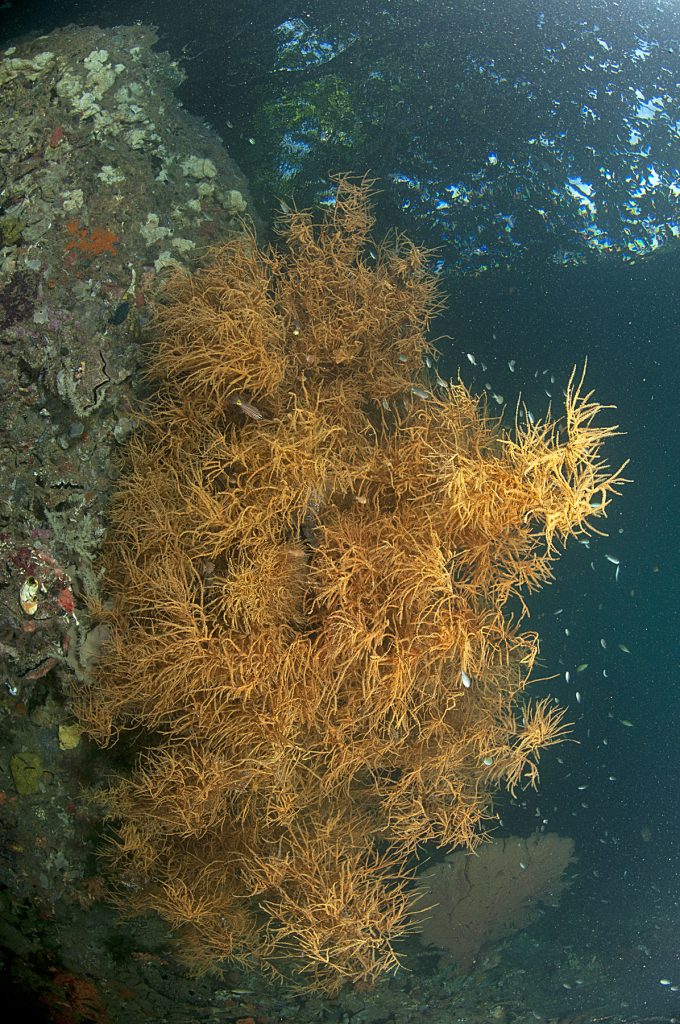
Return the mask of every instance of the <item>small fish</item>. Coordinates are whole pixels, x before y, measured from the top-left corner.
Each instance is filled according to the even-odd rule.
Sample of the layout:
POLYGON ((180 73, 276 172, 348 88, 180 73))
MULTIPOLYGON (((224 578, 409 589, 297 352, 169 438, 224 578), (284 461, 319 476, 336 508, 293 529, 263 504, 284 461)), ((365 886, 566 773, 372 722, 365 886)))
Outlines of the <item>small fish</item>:
POLYGON ((257 421, 264 419, 264 414, 254 405, 237 394, 231 394, 227 400, 228 404, 236 407, 248 417, 257 421))
POLYGON ((493 764, 493 758, 489 756, 487 756, 483 758, 483 764, 486 766, 492 766, 493 764))
POLYGON ((527 419, 529 423, 533 426, 535 423, 535 418, 531 410, 527 409, 526 412, 527 419))
POLYGON ((466 688, 471 688, 471 679, 467 673, 463 670, 461 670, 461 679, 462 685, 466 688))
POLYGON ((468 359, 473 366, 476 366, 477 364, 474 354, 470 353, 466 353, 468 359))
POLYGON ((588 788, 588 784, 585 784, 577 787, 579 791, 583 791, 587 789, 588 788))
POLYGON ((616 566, 619 566, 620 562, 620 560, 614 556, 613 556, 609 554, 605 554, 605 557, 608 561, 616 566))
POLYGON ((498 405, 502 405, 504 402, 504 397, 494 392, 492 392, 492 396, 494 400, 498 405))
POLYGON ((413 395, 422 399, 427 399, 430 397, 430 393, 425 389, 419 386, 413 386, 410 390, 413 395))
POLYGON ((618 646, 620 650, 624 653, 629 654, 631 653, 629 648, 624 644, 619 642, 618 646))
POLYGON ((615 582, 618 582, 619 578, 620 570, 620 565, 616 565, 615 576, 615 582))
POLYGON ((578 703, 581 703, 581 693, 578 691, 576 691, 575 696, 578 703))
POLYGON ((510 371, 514 373, 516 364, 516 360, 513 359, 508 361, 508 367, 510 371))
POLYGON ((633 727, 633 723, 629 720, 622 719, 620 722, 623 726, 631 728, 633 727))
POLYGON ((600 639, 600 644, 603 649, 606 650, 607 648, 607 644, 605 639, 603 638, 600 639))
POLYGON ((526 864, 522 863, 524 862, 519 862, 519 865, 522 870, 526 870, 526 864))
POLYGON ((567 683, 570 683, 571 679, 570 672, 567 670, 565 673, 565 679, 567 683))
POLYGON ((576 672, 580 673, 584 671, 588 668, 588 663, 582 663, 577 666, 576 672))

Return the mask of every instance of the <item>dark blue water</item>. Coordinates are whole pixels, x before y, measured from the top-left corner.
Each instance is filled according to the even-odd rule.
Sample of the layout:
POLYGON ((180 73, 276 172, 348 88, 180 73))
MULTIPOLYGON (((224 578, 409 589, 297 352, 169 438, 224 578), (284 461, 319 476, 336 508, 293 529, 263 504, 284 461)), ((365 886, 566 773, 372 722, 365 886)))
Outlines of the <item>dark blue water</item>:
POLYGON ((554 939, 603 956, 617 979, 613 989, 636 1010, 668 1007, 670 998, 657 999, 660 980, 679 976, 678 946, 672 936, 678 922, 679 879, 678 652, 678 488, 675 452, 678 434, 678 302, 674 292, 680 263, 676 252, 663 257, 629 266, 599 264, 590 268, 536 268, 526 277, 517 272, 489 275, 457 284, 450 314, 455 351, 464 376, 481 386, 488 377, 498 393, 514 398, 519 388, 533 412, 545 412, 550 389, 559 401, 559 389, 546 382, 545 368, 563 383, 573 365, 588 357, 588 379, 602 401, 618 405, 611 415, 627 434, 609 447, 613 462, 628 456, 633 483, 625 487, 607 522, 608 538, 591 537, 588 547, 572 540, 556 571, 557 581, 532 600, 532 624, 542 636, 542 671, 560 676, 546 686, 568 706, 577 742, 544 755, 540 793, 517 798, 520 805, 503 814, 504 825, 520 832, 532 820, 576 839, 579 877, 572 895, 563 901, 554 939), (473 352, 479 367, 469 365, 466 352, 473 352), (515 374, 510 373, 506 359, 516 359, 515 374), (619 559, 618 582, 615 566, 605 555, 619 559))
MULTIPOLYGON (((560 403, 571 369, 588 361, 588 383, 625 433, 607 448, 613 466, 629 458, 630 483, 612 507, 605 537, 571 542, 558 569, 558 581, 531 600, 532 623, 542 636, 542 672, 557 677, 545 686, 569 706, 576 743, 546 752, 539 792, 499 800, 504 827, 519 833, 541 826, 575 838, 579 873, 559 915, 544 923, 544 956, 567 959, 566 948, 596 957, 610 979, 602 998, 609 1012, 680 1013, 680 945, 680 708, 678 632, 680 389, 680 7, 674 0, 534 0, 483 2, 233 2, 208 0, 190 5, 153 0, 113 3, 81 2, 4 4, 0 12, 2 39, 67 23, 110 25, 138 20, 158 25, 161 44, 186 64, 182 102, 213 125, 248 176, 265 214, 283 197, 303 205, 330 195, 329 172, 340 170, 368 173, 379 181, 377 236, 394 225, 437 252, 433 260, 448 295, 448 310, 439 324, 443 376, 460 374, 473 389, 501 395, 511 411, 520 397, 537 417, 560 403)), ((564 995, 578 1006, 578 969, 564 995)))

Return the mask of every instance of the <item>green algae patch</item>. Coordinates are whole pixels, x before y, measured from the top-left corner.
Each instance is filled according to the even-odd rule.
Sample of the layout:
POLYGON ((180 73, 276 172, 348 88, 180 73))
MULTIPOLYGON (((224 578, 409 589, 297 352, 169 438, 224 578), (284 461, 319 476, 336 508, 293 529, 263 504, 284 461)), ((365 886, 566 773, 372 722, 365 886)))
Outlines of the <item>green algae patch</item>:
POLYGON ((13 755, 10 759, 10 769, 17 792, 21 795, 37 794, 42 773, 42 765, 40 755, 32 752, 24 751, 13 755))

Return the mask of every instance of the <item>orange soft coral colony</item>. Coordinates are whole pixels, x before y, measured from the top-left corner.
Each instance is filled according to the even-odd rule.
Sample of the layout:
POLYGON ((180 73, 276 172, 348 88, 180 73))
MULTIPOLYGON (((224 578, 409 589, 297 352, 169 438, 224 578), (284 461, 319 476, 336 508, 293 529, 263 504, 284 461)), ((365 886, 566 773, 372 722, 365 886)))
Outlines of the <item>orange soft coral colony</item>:
POLYGON ((226 957, 284 972, 293 967, 309 985, 334 990, 346 979, 372 980, 397 963, 393 943, 410 925, 406 858, 424 841, 475 847, 496 788, 536 782, 538 753, 564 733, 560 711, 524 696, 538 641, 511 618, 506 605, 552 577, 555 541, 590 527, 621 479, 600 460, 601 445, 614 429, 592 425, 599 406, 570 384, 565 425, 548 422, 508 434, 459 383, 431 397, 423 356, 431 350, 425 333, 441 302, 424 253, 400 236, 377 248, 377 261, 365 259, 371 224, 368 183, 340 177, 335 206, 321 217, 292 211, 280 226, 284 246, 261 253, 249 233, 215 251, 196 274, 176 272, 156 313, 157 347, 150 369, 158 384, 113 504, 104 564, 110 597, 109 634, 95 678, 75 695, 80 721, 102 745, 140 726, 149 739, 132 776, 114 784, 107 799, 116 830, 114 868, 127 879, 125 906, 134 911, 157 909, 181 934, 180 949, 196 969, 207 969, 226 957))

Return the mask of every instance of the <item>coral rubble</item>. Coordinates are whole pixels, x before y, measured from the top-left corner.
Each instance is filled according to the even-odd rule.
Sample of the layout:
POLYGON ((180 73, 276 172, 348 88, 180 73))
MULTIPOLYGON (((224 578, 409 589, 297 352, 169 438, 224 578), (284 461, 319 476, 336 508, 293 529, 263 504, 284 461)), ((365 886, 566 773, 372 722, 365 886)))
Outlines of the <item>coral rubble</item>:
POLYGON ((619 479, 600 458, 601 444, 615 429, 593 424, 600 407, 572 380, 563 421, 529 424, 510 433, 458 382, 432 391, 423 359, 434 355, 425 335, 441 301, 424 252, 401 237, 388 239, 369 259, 369 185, 341 177, 336 202, 322 217, 292 210, 282 220, 283 245, 262 252, 247 234, 214 250, 201 270, 173 273, 156 313, 157 347, 149 369, 158 384, 113 503, 106 555, 108 638, 93 678, 74 695, 79 722, 103 745, 130 729, 146 737, 135 773, 113 784, 107 797, 115 831, 113 863, 128 910, 156 909, 181 932, 181 953, 199 970, 228 957, 278 970, 294 966, 307 984, 334 991, 344 979, 371 980, 398 963, 393 941, 411 926, 408 859, 426 839, 448 846, 476 846, 497 787, 536 782, 539 750, 559 740, 565 728, 560 709, 524 695, 537 651, 537 635, 520 628, 524 594, 550 578, 558 544, 603 514, 619 479))

